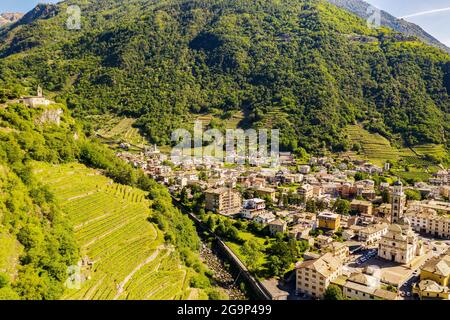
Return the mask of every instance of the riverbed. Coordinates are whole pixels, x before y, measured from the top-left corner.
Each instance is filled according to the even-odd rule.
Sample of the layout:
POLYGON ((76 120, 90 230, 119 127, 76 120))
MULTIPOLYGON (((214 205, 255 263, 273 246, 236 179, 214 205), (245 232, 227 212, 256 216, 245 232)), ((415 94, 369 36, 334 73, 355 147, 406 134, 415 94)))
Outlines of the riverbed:
POLYGON ((239 283, 226 268, 224 264, 210 248, 206 244, 202 244, 200 255, 203 261, 209 268, 213 273, 213 278, 218 286, 225 290, 230 300, 247 300, 247 298, 243 292, 239 289, 239 283))

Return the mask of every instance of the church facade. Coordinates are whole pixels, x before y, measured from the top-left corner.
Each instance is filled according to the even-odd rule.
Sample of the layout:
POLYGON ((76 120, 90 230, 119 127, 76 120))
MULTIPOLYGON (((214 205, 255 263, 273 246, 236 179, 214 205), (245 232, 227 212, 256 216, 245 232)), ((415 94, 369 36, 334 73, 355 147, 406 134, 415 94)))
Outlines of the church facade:
POLYGON ((44 97, 43 95, 42 88, 39 86, 37 90, 37 96, 24 97, 22 98, 22 102, 26 105, 30 107, 45 106, 52 104, 52 102, 44 97))
POLYGON ((391 207, 391 223, 385 235, 383 235, 379 244, 378 256, 383 259, 402 264, 408 264, 417 256, 423 254, 422 246, 416 233, 412 229, 409 221, 404 216, 406 201, 406 197, 403 191, 402 182, 398 181, 394 183, 391 207))

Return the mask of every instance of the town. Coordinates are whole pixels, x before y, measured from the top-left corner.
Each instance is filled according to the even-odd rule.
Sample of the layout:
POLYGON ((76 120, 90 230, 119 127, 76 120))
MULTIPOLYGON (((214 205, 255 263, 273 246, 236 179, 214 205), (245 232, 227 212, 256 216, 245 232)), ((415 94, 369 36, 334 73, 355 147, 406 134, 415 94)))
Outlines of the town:
POLYGON ((174 163, 154 145, 141 152, 128 152, 129 145, 122 144, 117 156, 138 168, 157 181, 167 186, 174 197, 188 207, 220 236, 229 242, 232 249, 255 274, 275 290, 274 299, 323 299, 333 295, 342 299, 385 300, 414 299, 449 299, 450 257, 450 170, 441 170, 426 182, 405 185, 396 177, 391 175, 389 162, 382 168, 367 162, 349 157, 311 157, 307 163, 299 164, 291 153, 280 152, 277 168, 221 163, 208 158, 198 164, 194 161, 174 163), (295 253, 284 263, 283 251, 275 258, 277 244, 281 251, 293 246, 295 253), (253 251, 266 251, 267 255, 262 257, 253 251), (283 242, 289 246, 282 247, 283 242))

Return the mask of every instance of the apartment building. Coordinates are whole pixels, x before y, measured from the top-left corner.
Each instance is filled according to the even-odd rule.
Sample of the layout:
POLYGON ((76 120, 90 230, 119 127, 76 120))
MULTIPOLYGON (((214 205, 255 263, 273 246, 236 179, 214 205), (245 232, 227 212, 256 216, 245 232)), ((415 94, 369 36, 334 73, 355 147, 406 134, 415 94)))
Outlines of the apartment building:
POLYGON ((380 288, 379 280, 372 276, 361 273, 352 273, 350 277, 344 280, 341 286, 344 296, 349 299, 356 300, 395 300, 400 299, 396 293, 380 288))
POLYGON ((306 224, 297 224, 293 226, 289 232, 289 237, 295 239, 299 240, 303 239, 305 240, 309 238, 309 234, 312 229, 311 226, 310 226, 306 224))
POLYGON ((220 214, 224 215, 229 216, 235 215, 241 212, 242 206, 242 201, 240 193, 236 190, 229 188, 220 188, 216 189, 210 189, 205 192, 205 207, 207 211, 211 211, 220 214))
POLYGON ((429 260, 421 267, 420 280, 432 280, 444 287, 449 286, 450 282, 450 249, 447 252, 437 257, 435 257, 429 260))
POLYGON ((257 216, 266 212, 265 208, 266 208, 265 202, 263 199, 255 198, 253 199, 244 200, 243 207, 243 211, 242 209, 241 216, 244 218, 252 220, 257 217, 257 216))
POLYGON ((253 189, 255 193, 256 196, 261 198, 268 197, 274 202, 276 201, 276 190, 272 188, 260 187, 258 187, 253 189))
POLYGON ((314 196, 314 189, 312 185, 308 184, 303 184, 302 186, 298 188, 297 193, 305 199, 305 201, 309 200, 310 199, 314 196))
POLYGON ((414 201, 408 202, 408 208, 412 210, 416 210, 420 211, 422 209, 430 209, 447 214, 450 214, 450 202, 431 200, 426 200, 424 201, 414 201))
POLYGON ((325 211, 318 214, 320 215, 317 216, 319 228, 336 231, 340 228, 340 215, 331 212, 325 211))
POLYGON ((269 231, 271 235, 275 235, 278 233, 285 233, 287 230, 287 222, 280 219, 276 219, 276 220, 269 222, 269 231))
POLYGON ((315 298, 322 298, 326 290, 330 283, 342 274, 342 262, 331 253, 327 253, 318 258, 305 261, 298 265, 296 269, 296 288, 297 292, 303 293, 315 298))
POLYGON ((371 202, 370 201, 358 200, 357 201, 356 199, 351 202, 351 210, 357 212, 361 214, 368 215, 372 215, 373 206, 371 202))
POLYGON ((388 229, 388 225, 386 224, 376 224, 360 229, 358 232, 358 240, 367 244, 365 245, 372 245, 376 243, 381 240, 382 236, 386 234, 388 229))
POLYGON ((343 243, 339 242, 332 242, 323 248, 324 253, 325 252, 329 252, 333 254, 333 256, 339 259, 343 262, 347 261, 350 255, 349 247, 343 243))
POLYGON ((420 282, 413 287, 413 292, 421 299, 443 299, 447 300, 450 299, 450 291, 449 287, 450 273, 450 249, 447 252, 437 257, 435 257, 429 260, 421 267, 420 278, 420 282))
POLYGON ((413 229, 418 232, 429 234, 435 237, 450 238, 450 215, 444 214, 438 214, 435 210, 421 207, 419 208, 415 207, 411 207, 406 211, 405 215, 409 220, 413 229))

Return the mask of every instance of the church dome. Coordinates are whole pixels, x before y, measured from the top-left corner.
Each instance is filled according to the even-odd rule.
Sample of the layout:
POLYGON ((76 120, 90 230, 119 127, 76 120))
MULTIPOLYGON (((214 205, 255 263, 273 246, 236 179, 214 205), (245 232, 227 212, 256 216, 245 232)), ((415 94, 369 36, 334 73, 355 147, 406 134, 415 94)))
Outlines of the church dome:
POLYGON ((411 226, 411 220, 410 222, 409 218, 405 217, 402 217, 402 224, 407 226, 411 226))
POLYGON ((402 186, 403 185, 401 181, 399 180, 401 179, 399 179, 392 184, 395 186, 402 186))

